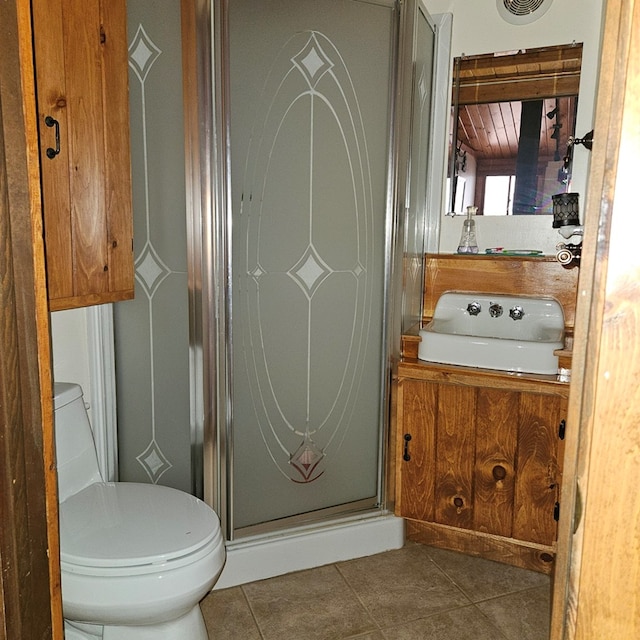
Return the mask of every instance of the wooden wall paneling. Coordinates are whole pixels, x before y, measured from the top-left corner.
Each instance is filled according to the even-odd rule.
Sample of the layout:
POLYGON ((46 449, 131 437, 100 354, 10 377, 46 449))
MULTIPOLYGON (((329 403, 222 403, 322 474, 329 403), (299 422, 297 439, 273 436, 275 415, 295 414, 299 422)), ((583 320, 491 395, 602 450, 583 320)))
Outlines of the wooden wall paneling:
POLYGON ((0 130, 0 318, 0 343, 2 347, 2 357, 0 361, 0 512, 2 516, 2 534, 0 538, 0 551, 3 603, 0 629, 3 638, 22 637, 23 622, 19 599, 31 568, 30 563, 31 553, 26 540, 17 534, 22 527, 28 530, 28 507, 24 496, 26 479, 23 425, 19 380, 18 330, 17 325, 9 208, 8 178, 5 168, 5 155, 6 143, 2 126, 0 130))
POLYGON ((581 349, 581 394, 571 396, 569 429, 566 447, 577 448, 576 483, 563 484, 563 501, 576 501, 576 484, 580 490, 583 516, 575 522, 573 508, 561 514, 561 560, 554 597, 552 631, 554 640, 609 640, 640 637, 640 493, 637 486, 640 475, 640 393, 640 256, 634 231, 637 221, 637 163, 640 153, 640 4, 636 0, 611 0, 607 2, 595 128, 598 143, 594 147, 585 220, 585 245, 591 248, 589 261, 584 266, 584 286, 590 292, 582 309, 577 343, 581 349))
POLYGON ((494 389, 478 388, 477 397, 476 448, 475 457, 475 489, 473 518, 475 530, 511 538, 512 532, 515 479, 515 462, 517 446, 519 393, 494 389))
MULTIPOLYGON (((584 236, 578 288, 574 342, 572 357, 572 379, 567 414, 567 430, 564 445, 565 454, 561 500, 562 507, 558 527, 558 550, 555 569, 550 638, 554 640, 571 640, 575 639, 583 549, 583 504, 589 489, 589 453, 594 426, 594 406, 597 388, 596 381, 604 313, 606 281, 609 251, 609 230, 614 202, 619 145, 622 134, 622 118, 625 96, 624 88, 627 81, 627 65, 631 55, 630 43, 632 30, 639 31, 640 25, 633 20, 634 0, 610 0, 606 3, 600 59, 596 113, 594 127, 598 140, 591 153, 588 186, 584 209, 584 236)), ((605 483, 604 490, 617 484, 617 476, 611 475, 611 484, 605 483)), ((626 637, 624 633, 607 635, 607 639, 626 637)), ((623 602, 624 594, 619 591, 615 596, 623 602)), ((624 209, 618 209, 618 215, 625 215, 624 209)), ((629 608, 623 614, 627 621, 629 608)), ((640 628, 633 637, 640 636, 640 628)))
POLYGON ((2 560, 2 626, 7 638, 52 638, 56 640, 63 638, 57 519, 57 497, 54 459, 50 343, 46 293, 38 153, 37 123, 31 41, 31 8, 27 0, 0 3, 0 20, 3 41, 0 62, 0 172, 3 185, 0 189, 0 270, 0 449, 0 499, 2 518, 0 545, 2 560))
POLYGON ((513 536, 519 539, 544 544, 551 544, 555 541, 557 525, 554 519, 554 510, 557 497, 559 474, 557 458, 558 425, 560 413, 560 398, 537 394, 520 394, 518 448, 516 463, 517 472, 515 496, 513 536))
POLYGON ((438 385, 414 380, 403 380, 400 384, 402 391, 402 418, 399 422, 402 426, 402 432, 398 434, 396 467, 401 470, 400 494, 398 504, 400 515, 410 518, 433 521, 435 512, 435 459, 436 453, 435 432, 436 410, 438 403, 438 385), (410 460, 404 460, 405 441, 410 460), (405 436, 410 436, 410 440, 406 441, 405 436))
POLYGON ((535 258, 517 258, 502 256, 462 256, 451 254, 426 254, 423 321, 426 321, 432 317, 435 306, 441 294, 449 290, 484 292, 500 294, 550 296, 556 298, 562 305, 565 317, 565 326, 572 330, 574 324, 578 273, 578 269, 567 269, 558 263, 555 257, 535 258))
POLYGON ((475 388, 469 388, 453 385, 440 385, 437 408, 436 429, 436 522, 453 526, 469 529, 473 526, 473 484, 475 449, 475 388))

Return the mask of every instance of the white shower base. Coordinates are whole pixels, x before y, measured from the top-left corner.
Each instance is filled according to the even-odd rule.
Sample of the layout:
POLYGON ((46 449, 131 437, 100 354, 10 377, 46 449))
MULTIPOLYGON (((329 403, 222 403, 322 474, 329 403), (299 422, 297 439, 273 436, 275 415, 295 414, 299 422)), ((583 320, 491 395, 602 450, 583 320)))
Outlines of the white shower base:
POLYGON ((291 572, 370 555, 402 547, 405 541, 404 520, 389 514, 378 514, 364 518, 340 520, 317 527, 280 532, 274 535, 248 538, 228 544, 226 564, 214 589, 222 589, 291 572))

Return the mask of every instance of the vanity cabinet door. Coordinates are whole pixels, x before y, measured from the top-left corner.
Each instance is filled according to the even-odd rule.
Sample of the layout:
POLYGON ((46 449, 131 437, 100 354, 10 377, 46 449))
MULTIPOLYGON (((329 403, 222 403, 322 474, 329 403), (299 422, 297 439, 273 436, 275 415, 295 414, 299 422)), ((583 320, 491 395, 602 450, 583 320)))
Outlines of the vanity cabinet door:
POLYGON ((500 389, 479 388, 477 394, 475 476, 474 515, 474 528, 479 531, 506 537, 512 537, 516 472, 520 394, 500 389))
POLYGON ((134 287, 128 101, 128 66, 126 32, 126 0, 32 0, 36 90, 40 137, 40 156, 48 291, 51 311, 132 298, 134 287))
POLYGON ((436 431, 436 508, 435 521, 441 524, 467 529, 473 529, 474 485, 474 468, 476 428, 476 389, 472 387, 438 384, 438 391, 436 431))
POLYGON ((471 528, 473 524, 473 493, 475 418, 475 389, 471 388, 409 379, 404 379, 399 383, 398 404, 399 409, 398 422, 399 441, 397 467, 398 473, 396 504, 396 515, 423 521, 436 522, 458 527, 471 528))
POLYGON ((403 379, 398 386, 398 441, 397 445, 398 459, 395 466, 399 474, 397 480, 396 515, 423 521, 435 521, 435 473, 436 458, 435 437, 436 415, 438 400, 438 384, 409 379, 403 379))
POLYGON ((560 442, 558 429, 560 422, 566 414, 565 402, 561 397, 538 394, 521 393, 519 401, 519 420, 517 452, 515 462, 517 471, 514 500, 513 538, 543 544, 551 544, 556 541, 557 534, 556 505, 559 501, 561 478, 561 461, 559 447, 560 442))
POLYGON ((556 538, 555 512, 560 489, 561 474, 558 427, 566 410, 566 400, 561 396, 405 379, 400 381, 398 399, 398 430, 400 442, 398 449, 396 511, 397 515, 425 522, 544 545, 552 545, 556 538))

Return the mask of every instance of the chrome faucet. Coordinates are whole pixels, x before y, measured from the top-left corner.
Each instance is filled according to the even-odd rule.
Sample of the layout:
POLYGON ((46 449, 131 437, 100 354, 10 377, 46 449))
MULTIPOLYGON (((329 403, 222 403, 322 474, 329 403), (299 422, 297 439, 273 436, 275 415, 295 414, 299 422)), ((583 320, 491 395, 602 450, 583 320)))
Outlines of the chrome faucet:
POLYGON ((517 305, 510 309, 509 314, 510 317, 514 320, 521 320, 524 316, 525 314, 523 309, 521 306, 517 305))
POLYGON ((489 307, 489 313, 491 317, 496 318, 501 316, 503 312, 503 308, 500 304, 494 303, 489 307))

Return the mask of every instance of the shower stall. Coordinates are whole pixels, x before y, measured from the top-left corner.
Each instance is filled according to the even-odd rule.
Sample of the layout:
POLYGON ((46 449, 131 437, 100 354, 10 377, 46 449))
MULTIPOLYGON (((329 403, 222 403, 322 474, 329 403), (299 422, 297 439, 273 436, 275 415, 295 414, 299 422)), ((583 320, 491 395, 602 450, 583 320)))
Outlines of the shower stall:
POLYGON ((133 0, 129 4, 130 79, 137 299, 115 307, 120 479, 170 484, 205 498, 219 512, 231 551, 273 539, 324 531, 335 547, 332 531, 349 526, 381 526, 378 542, 388 549, 402 539, 402 527, 388 512, 387 486, 391 375, 399 354, 400 333, 419 321, 430 153, 432 74, 435 43, 434 25, 417 3, 386 0, 249 0, 160 2, 133 0))

